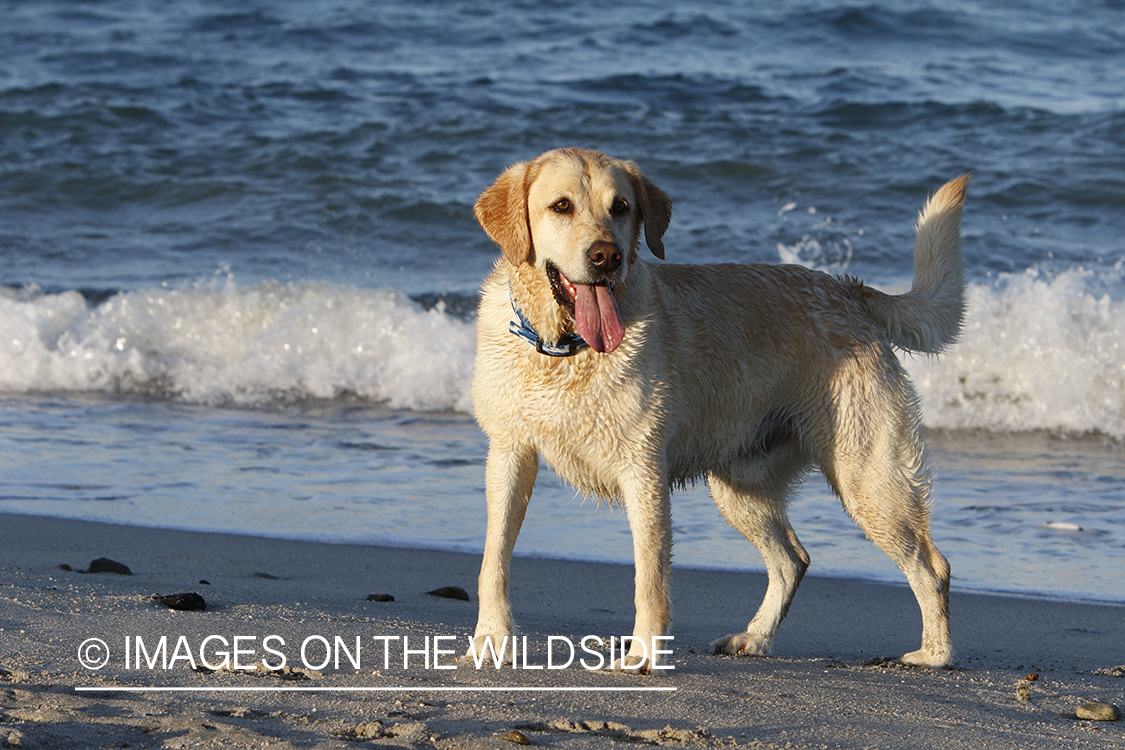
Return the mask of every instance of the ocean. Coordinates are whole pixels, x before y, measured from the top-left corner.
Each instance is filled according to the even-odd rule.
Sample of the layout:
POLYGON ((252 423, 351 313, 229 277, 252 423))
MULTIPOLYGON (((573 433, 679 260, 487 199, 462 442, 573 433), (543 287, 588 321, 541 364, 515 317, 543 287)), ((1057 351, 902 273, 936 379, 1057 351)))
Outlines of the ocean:
MULTIPOLYGON (((891 292, 909 287, 913 222, 926 197, 950 177, 974 173, 963 221, 969 312, 961 342, 940 358, 903 356, 921 394, 935 474, 933 537, 952 563, 954 589, 1125 602, 1125 88, 1125 3, 1030 0, 923 2, 573 2, 562 8, 515 0, 464 2, 44 0, 0 5, 0 511, 321 541, 480 551, 483 545, 485 440, 473 421, 470 395, 477 291, 498 253, 471 216, 474 199, 508 165, 557 146, 583 146, 634 160, 676 203, 666 242, 668 262, 786 262, 856 276, 891 292)), ((516 554, 630 563, 631 545, 623 512, 585 500, 543 471, 516 554)), ((821 478, 812 476, 791 508, 793 523, 813 558, 810 574, 902 582, 901 572, 851 524, 821 478)), ((677 565, 761 570, 761 557, 718 516, 702 484, 673 498, 677 565)))

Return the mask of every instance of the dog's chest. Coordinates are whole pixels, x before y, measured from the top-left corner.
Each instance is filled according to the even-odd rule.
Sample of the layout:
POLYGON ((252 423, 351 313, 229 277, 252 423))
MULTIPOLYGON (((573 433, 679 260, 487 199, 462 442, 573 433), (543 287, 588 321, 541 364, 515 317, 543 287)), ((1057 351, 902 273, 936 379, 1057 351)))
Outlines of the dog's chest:
POLYGON ((619 476, 638 454, 650 454, 659 409, 655 397, 627 350, 608 355, 588 351, 566 359, 555 359, 505 343, 494 351, 484 352, 478 360, 473 389, 478 421, 492 440, 515 441, 534 448, 551 467, 582 492, 609 498, 619 495, 619 476))

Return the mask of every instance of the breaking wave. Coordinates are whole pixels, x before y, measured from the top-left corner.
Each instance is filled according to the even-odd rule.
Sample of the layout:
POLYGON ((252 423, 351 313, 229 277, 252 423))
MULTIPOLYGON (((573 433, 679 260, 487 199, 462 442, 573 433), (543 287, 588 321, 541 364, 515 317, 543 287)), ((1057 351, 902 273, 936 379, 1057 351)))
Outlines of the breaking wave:
MULTIPOLYGON (((469 393, 475 337, 470 301, 409 297, 401 291, 319 283, 263 283, 241 289, 231 283, 178 289, 155 288, 96 296, 72 290, 49 294, 34 287, 0 289, 0 391, 11 393, 54 392, 107 392, 170 398, 192 403, 258 406, 273 402, 306 399, 360 398, 403 409, 472 411, 469 393)), ((961 340, 940 357, 902 356, 923 400, 927 427, 1007 432, 1043 430, 1064 434, 1099 433, 1125 440, 1125 304, 1113 291, 1121 289, 1125 268, 1122 263, 1099 271, 1077 268, 1052 273, 1036 270, 998 276, 967 288, 968 314, 961 340)))

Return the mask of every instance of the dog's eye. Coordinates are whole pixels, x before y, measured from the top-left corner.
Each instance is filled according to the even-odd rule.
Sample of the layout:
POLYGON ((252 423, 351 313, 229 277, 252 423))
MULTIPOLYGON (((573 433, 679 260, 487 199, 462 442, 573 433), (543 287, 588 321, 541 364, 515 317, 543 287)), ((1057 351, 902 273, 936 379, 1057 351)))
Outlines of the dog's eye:
POLYGON ((561 214, 569 214, 572 209, 572 205, 569 199, 564 198, 559 200, 550 207, 555 212, 561 214))
POLYGON ((624 198, 617 198, 611 206, 611 213, 615 215, 620 215, 629 211, 629 203, 624 198))

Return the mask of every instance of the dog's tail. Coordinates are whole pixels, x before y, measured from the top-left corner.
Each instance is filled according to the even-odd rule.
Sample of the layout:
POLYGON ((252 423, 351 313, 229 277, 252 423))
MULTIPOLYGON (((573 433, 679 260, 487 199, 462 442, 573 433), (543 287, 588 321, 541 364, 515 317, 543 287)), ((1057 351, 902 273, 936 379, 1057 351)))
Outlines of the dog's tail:
POLYGON ((867 288, 864 300, 874 319, 886 329, 893 344, 906 350, 931 353, 937 353, 957 339, 964 316, 964 276, 961 252, 960 219, 970 175, 963 175, 948 182, 929 199, 919 217, 914 245, 914 277, 911 291, 894 297, 867 288))

